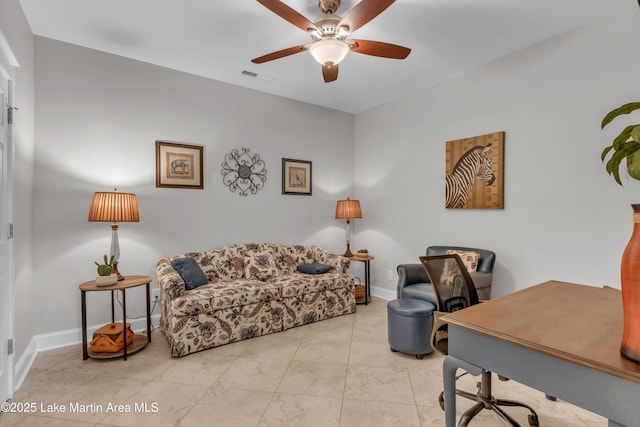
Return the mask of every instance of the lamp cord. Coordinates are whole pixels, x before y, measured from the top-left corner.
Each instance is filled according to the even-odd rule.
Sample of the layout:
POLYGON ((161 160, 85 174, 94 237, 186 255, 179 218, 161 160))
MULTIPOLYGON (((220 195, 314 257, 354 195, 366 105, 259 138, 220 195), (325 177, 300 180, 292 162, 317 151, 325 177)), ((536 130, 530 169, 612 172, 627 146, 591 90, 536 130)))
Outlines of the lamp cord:
MULTIPOLYGON (((131 321, 143 319, 146 319, 146 315, 145 315, 135 317, 127 316, 126 322, 127 321, 131 321)), ((153 313, 159 301, 159 298, 153 301, 153 304, 151 308, 151 313, 153 313)), ((120 299, 120 294, 119 291, 116 295, 116 299, 122 310, 123 306, 122 302, 120 299)), ((151 332, 153 332, 155 328, 155 327, 152 322, 151 325, 151 332)))

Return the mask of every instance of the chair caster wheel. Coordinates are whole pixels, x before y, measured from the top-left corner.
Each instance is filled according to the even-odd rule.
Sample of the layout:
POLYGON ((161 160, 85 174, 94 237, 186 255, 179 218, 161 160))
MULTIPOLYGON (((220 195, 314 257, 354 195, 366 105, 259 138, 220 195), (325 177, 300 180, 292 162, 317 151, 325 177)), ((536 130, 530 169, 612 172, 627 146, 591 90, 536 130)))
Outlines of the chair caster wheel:
POLYGON ((422 354, 417 354, 415 355, 417 359, 422 360, 424 357, 424 355, 422 354))
POLYGON ((537 415, 528 415, 528 421, 530 426, 537 427, 539 426, 539 423, 537 415))
POLYGON ((397 352, 397 350, 393 349, 395 348, 390 347, 391 352, 397 352))
POLYGON ((441 392, 438 399, 440 407, 443 411, 445 410, 444 403, 444 392, 441 392))

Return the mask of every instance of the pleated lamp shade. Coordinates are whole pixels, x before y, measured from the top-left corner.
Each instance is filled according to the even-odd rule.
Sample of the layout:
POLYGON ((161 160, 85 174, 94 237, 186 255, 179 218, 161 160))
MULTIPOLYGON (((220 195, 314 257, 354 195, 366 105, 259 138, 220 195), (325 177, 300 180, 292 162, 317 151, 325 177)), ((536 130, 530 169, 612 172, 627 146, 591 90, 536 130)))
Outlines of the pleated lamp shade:
POLYGON ((359 200, 352 200, 348 198, 345 200, 340 200, 337 202, 335 219, 362 219, 362 213, 359 200))
POLYGON ((88 217, 88 221, 105 222, 110 222, 114 223, 121 222, 140 222, 136 198, 135 194, 118 192, 114 190, 113 192, 95 192, 93 198, 88 217))

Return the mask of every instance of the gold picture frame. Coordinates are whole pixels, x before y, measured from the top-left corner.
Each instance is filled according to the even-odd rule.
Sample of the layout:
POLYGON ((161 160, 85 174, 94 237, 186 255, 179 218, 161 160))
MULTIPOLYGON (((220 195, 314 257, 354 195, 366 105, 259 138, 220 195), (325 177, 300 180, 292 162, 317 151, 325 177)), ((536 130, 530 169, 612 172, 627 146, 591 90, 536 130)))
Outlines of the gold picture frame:
POLYGON ((312 162, 310 161, 282 158, 282 194, 293 195, 312 195, 312 162))
POLYGON ((166 141, 156 140, 156 187, 171 188, 182 188, 203 189, 203 146, 192 145, 166 141))

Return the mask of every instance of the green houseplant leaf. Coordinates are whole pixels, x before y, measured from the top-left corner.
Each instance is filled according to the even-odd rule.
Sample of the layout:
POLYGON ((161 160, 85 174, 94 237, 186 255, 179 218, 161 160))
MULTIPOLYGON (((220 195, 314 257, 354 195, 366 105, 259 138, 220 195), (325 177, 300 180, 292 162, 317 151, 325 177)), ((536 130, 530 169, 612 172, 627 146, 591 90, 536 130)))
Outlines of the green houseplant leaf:
POLYGON ((633 103, 628 103, 621 106, 613 110, 606 115, 603 119, 601 124, 601 128, 603 128, 614 119, 620 115, 628 114, 640 108, 640 102, 631 102, 633 103))
MULTIPOLYGON (((620 176, 620 168, 622 161, 626 159, 626 166, 629 176, 634 179, 640 180, 640 125, 635 124, 626 126, 618 136, 614 139, 612 144, 603 150, 601 156, 601 160, 606 163, 605 167, 608 174, 613 176, 614 180, 620 185, 623 185, 620 176), (610 156, 609 161, 605 160, 610 156)), ((617 117, 640 109, 640 102, 631 102, 623 105, 609 112, 603 119, 601 125, 602 129, 617 117)))

